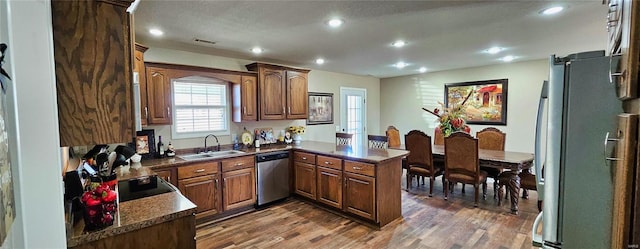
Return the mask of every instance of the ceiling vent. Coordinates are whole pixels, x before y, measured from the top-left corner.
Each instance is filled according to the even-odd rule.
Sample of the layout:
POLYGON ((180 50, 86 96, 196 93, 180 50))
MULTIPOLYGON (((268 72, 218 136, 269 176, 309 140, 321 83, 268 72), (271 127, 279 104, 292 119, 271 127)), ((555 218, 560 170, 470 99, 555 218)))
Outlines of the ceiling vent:
POLYGON ((210 45, 215 45, 216 43, 217 42, 202 39, 196 38, 194 38, 194 41, 200 43, 202 43, 210 45))

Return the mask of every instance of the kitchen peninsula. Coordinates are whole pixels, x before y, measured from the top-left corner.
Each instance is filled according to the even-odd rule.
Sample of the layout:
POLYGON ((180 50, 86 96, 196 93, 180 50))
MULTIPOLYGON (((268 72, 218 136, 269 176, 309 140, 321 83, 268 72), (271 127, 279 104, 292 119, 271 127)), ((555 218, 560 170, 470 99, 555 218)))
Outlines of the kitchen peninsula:
POLYGON ((401 217, 401 158, 407 155, 409 151, 389 149, 370 149, 365 147, 337 146, 333 143, 309 141, 304 141, 299 145, 264 145, 260 148, 243 148, 241 154, 231 154, 222 158, 194 160, 185 160, 178 156, 174 158, 143 161, 142 165, 151 168, 160 175, 165 175, 164 179, 180 187, 180 191, 198 206, 197 219, 238 213, 234 211, 252 209, 256 202, 255 195, 254 159, 257 154, 276 151, 291 151, 289 164, 290 172, 290 192, 327 209, 381 227, 396 219, 401 217), (240 181, 233 181, 239 170, 254 178, 250 187, 238 187, 240 181), (209 196, 202 196, 201 191, 189 193, 194 186, 206 186, 209 196), (197 184, 190 180, 203 177, 197 184))

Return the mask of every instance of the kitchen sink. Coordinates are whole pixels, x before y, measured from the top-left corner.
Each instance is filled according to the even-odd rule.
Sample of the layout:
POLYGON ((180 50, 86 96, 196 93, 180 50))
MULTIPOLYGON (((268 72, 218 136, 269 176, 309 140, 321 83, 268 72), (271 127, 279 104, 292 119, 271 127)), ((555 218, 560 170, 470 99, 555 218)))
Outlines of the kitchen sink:
POLYGON ((220 151, 210 152, 195 154, 191 154, 178 156, 178 157, 188 161, 197 160, 208 159, 212 159, 230 156, 232 155, 243 154, 246 152, 234 150, 229 150, 227 151, 220 151))

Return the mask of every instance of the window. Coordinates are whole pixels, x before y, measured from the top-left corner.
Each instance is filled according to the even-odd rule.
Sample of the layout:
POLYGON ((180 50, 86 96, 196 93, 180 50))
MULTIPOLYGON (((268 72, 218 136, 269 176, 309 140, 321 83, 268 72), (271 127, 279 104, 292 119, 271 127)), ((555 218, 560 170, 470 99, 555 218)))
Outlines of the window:
POLYGON ((173 81, 174 116, 172 134, 172 138, 179 138, 200 137, 210 133, 219 134, 228 134, 228 113, 227 86, 226 82, 220 81, 213 79, 197 77, 190 77, 173 81))

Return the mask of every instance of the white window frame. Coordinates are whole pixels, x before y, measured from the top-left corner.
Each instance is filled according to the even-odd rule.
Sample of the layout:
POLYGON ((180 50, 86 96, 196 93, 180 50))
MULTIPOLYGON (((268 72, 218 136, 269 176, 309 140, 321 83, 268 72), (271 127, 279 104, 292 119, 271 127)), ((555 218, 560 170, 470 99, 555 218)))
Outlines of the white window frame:
POLYGON ((227 82, 213 78, 204 77, 198 76, 189 76, 191 77, 186 77, 172 80, 171 83, 172 107, 174 115, 172 115, 172 120, 173 122, 171 127, 172 139, 200 138, 202 138, 209 134, 213 134, 217 136, 226 136, 230 135, 231 111, 230 112, 231 104, 231 99, 229 85, 227 82), (224 110, 225 120, 225 125, 226 129, 223 130, 213 131, 191 132, 187 133, 178 133, 176 130, 176 115, 177 111, 175 102, 174 89, 174 82, 202 83, 207 84, 216 84, 225 86, 225 95, 226 101, 224 110))

